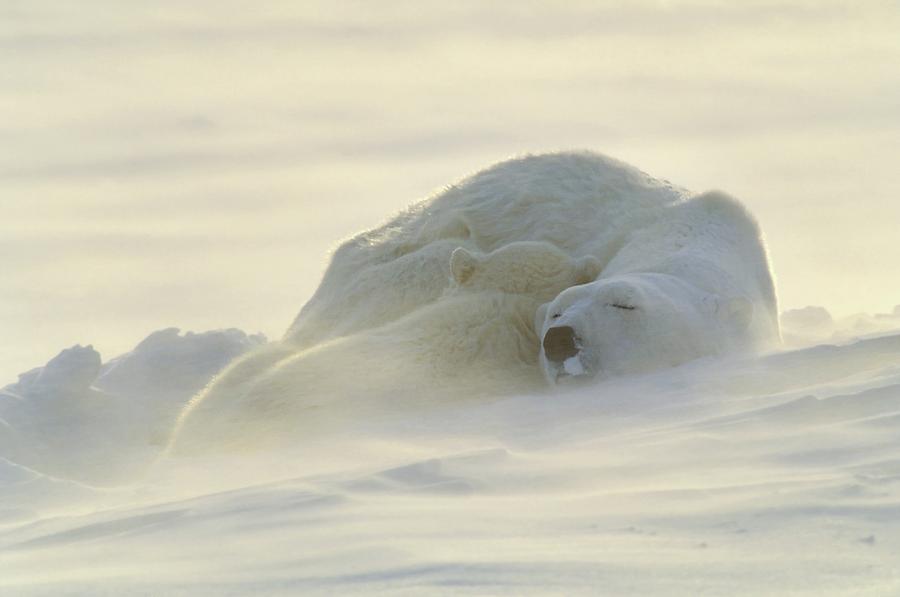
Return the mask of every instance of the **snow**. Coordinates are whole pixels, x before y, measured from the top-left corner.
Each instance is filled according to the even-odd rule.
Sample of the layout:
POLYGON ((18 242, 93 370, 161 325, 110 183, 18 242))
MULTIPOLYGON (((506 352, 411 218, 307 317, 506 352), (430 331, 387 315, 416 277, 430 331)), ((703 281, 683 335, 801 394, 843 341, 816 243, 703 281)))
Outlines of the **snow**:
POLYGON ((261 3, 254 12, 208 0, 177 4, 30 0, 2 6, 4 61, 0 220, 0 331, 0 385, 68 345, 60 355, 0 389, 0 596, 389 594, 900 595, 900 441, 900 306, 879 314, 897 295, 896 223, 900 217, 896 85, 898 10, 889 3, 722 3, 694 2, 530 3, 512 11, 485 3, 261 3), (164 329, 119 358, 145 332, 172 323, 200 330, 236 325, 277 334, 320 280, 323 256, 335 243, 467 172, 516 153, 575 147, 596 148, 696 189, 725 188, 747 202, 764 226, 785 306, 827 303, 783 314, 785 351, 760 358, 697 362, 648 376, 614 379, 557 392, 346 420, 343 430, 305 428, 293 451, 175 460, 160 458, 170 424, 182 404, 229 360, 264 341, 234 330, 190 334, 164 329))
POLYGON ((267 342, 262 334, 248 335, 238 329, 229 329, 200 333, 187 332, 182 336, 177 328, 168 328, 152 333, 131 351, 106 363, 94 383, 95 388, 114 394, 125 396, 140 396, 145 403, 173 402, 181 406, 186 398, 200 390, 219 370, 236 357, 253 348, 267 342))
POLYGON ((890 313, 877 313, 873 314, 859 313, 836 319, 822 306, 810 306, 786 311, 780 316, 784 341, 787 345, 796 347, 818 342, 845 342, 851 339, 871 335, 887 333, 900 328, 900 305, 896 305, 890 313))
MULTIPOLYGON (((597 594, 694 595, 698 594, 883 595, 900 591, 895 554, 900 547, 900 442, 900 330, 834 344, 813 345, 754 358, 707 359, 646 376, 611 379, 562 392, 440 405, 424 412, 386 409, 382 417, 347 421, 343 429, 307 430, 291 450, 205 458, 160 459, 124 484, 99 490, 0 460, 0 592, 19 595, 140 594, 190 595, 393 594, 597 594)), ((140 387, 159 387, 163 380, 145 374, 140 387)))
POLYGON ((153 459, 166 440, 175 419, 189 399, 232 359, 265 342, 262 335, 248 335, 237 329, 219 330, 197 334, 190 332, 181 335, 175 327, 151 333, 131 351, 102 364, 99 353, 90 346, 77 345, 62 351, 45 365, 20 375, 18 382, 0 389, 0 456, 45 473, 93 483, 118 483, 133 476, 134 467, 153 459))

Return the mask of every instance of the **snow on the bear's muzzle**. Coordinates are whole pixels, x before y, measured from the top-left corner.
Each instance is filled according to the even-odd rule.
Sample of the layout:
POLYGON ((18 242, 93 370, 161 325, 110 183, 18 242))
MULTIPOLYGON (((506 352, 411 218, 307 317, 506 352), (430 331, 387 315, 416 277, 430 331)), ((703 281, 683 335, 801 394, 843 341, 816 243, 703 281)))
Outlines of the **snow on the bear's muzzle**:
POLYGON ((542 340, 542 356, 546 363, 545 369, 552 383, 558 382, 561 378, 583 376, 587 373, 582 358, 582 340, 571 326, 555 326, 547 329, 542 340))

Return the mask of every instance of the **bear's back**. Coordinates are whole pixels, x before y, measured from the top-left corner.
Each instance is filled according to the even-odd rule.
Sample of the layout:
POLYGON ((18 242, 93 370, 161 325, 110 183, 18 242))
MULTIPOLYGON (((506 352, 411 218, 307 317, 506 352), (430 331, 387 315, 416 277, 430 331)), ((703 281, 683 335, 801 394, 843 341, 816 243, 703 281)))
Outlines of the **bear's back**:
POLYGON ((491 251, 504 244, 517 241, 544 241, 553 243, 573 255, 602 254, 604 245, 613 244, 623 231, 639 225, 647 213, 682 200, 688 193, 665 181, 658 180, 627 164, 593 152, 582 151, 530 155, 504 161, 479 172, 426 201, 423 213, 440 220, 444 214, 456 214, 464 224, 462 228, 482 251, 491 251))
MULTIPOLYGON (((393 263, 434 243, 456 244, 488 252, 508 243, 519 241, 546 241, 574 256, 594 255, 602 264, 613 257, 632 231, 645 225, 662 208, 682 201, 688 193, 665 181, 658 180, 629 165, 596 153, 582 151, 523 156, 495 164, 406 209, 381 226, 361 233, 341 244, 333 255, 318 289, 289 328, 285 339, 296 339, 325 325, 345 311, 354 318, 365 320, 365 304, 353 304, 346 298, 361 273, 393 263)), ((433 292, 423 292, 421 305, 430 302, 433 292)), ((335 336, 317 332, 313 334, 317 341, 335 336)))

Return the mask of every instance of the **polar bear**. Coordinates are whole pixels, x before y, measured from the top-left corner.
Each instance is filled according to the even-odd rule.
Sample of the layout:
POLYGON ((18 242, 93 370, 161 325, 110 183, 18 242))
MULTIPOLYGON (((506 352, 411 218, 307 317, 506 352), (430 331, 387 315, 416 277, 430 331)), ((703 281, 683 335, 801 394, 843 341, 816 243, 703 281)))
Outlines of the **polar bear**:
POLYGON ((590 152, 565 152, 516 158, 496 164, 413 206, 381 226, 346 241, 335 252, 318 289, 285 334, 284 343, 302 347, 387 323, 408 311, 433 302, 446 289, 446 279, 436 274, 432 251, 439 257, 457 245, 488 252, 517 241, 549 242, 576 258, 593 257, 602 270, 594 284, 564 292, 542 312, 537 325, 541 333, 541 367, 549 381, 643 371, 676 364, 701 356, 761 348, 779 341, 776 299, 766 251, 758 225, 747 210, 721 192, 695 196, 665 181, 657 180, 624 163, 590 152), (385 308, 402 295, 402 309, 385 308), (572 325, 549 319, 557 314, 572 325), (630 298, 618 303, 611 295, 630 298))
POLYGON ((519 241, 542 241, 552 243, 575 257, 592 256, 606 264, 633 232, 652 223, 661 209, 684 200, 689 194, 665 181, 656 180, 627 164, 592 152, 565 152, 521 157, 496 164, 403 211, 380 227, 366 231, 341 244, 334 254, 318 288, 287 331, 284 340, 302 348, 360 330, 374 328, 438 299, 447 286, 445 256, 458 246, 488 252, 509 243, 519 241))
POLYGON ((466 238, 435 240, 421 247, 400 247, 395 250, 395 258, 385 262, 373 263, 359 269, 344 281, 339 295, 320 305, 315 319, 307 319, 307 326, 300 327, 290 335, 292 345, 300 347, 313 345, 321 339, 344 336, 361 330, 375 328, 406 315, 420 306, 434 302, 446 291, 450 283, 450 256, 458 248, 476 249, 466 238))
POLYGON ((595 280, 602 265, 594 256, 574 258, 551 243, 528 241, 507 244, 486 255, 457 246, 448 258, 449 288, 437 301, 381 327, 348 335, 303 351, 284 342, 278 350, 268 346, 231 367, 205 391, 196 397, 183 413, 173 438, 172 453, 191 453, 207 446, 238 445, 281 437, 314 419, 320 424, 325 416, 339 417, 349 409, 358 417, 361 412, 383 412, 402 404, 418 404, 450 396, 480 396, 531 390, 543 384, 537 365, 539 342, 532 325, 536 309, 565 289, 595 280))
POLYGON ((567 289, 536 312, 535 328, 541 337, 540 365, 548 381, 554 383, 587 378, 639 373, 676 365, 704 356, 763 349, 777 341, 779 334, 775 292, 758 225, 746 209, 722 192, 711 192, 663 209, 655 223, 633 233, 595 282, 567 289))

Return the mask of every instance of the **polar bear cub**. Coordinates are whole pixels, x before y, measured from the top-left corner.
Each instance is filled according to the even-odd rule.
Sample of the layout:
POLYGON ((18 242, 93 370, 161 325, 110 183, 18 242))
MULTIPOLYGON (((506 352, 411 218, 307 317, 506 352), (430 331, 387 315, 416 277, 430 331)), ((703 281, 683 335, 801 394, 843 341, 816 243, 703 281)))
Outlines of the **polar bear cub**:
POLYGON ((522 241, 505 245, 486 255, 480 255, 461 247, 454 250, 450 260, 450 271, 457 288, 470 290, 493 291, 524 296, 537 300, 550 300, 565 288, 593 281, 599 274, 602 266, 599 260, 591 256, 587 256, 575 259, 556 246, 542 241, 522 241))
POLYGON ((485 255, 458 246, 450 256, 451 285, 442 298, 389 324, 291 353, 273 363, 271 346, 260 353, 268 367, 237 366, 252 377, 238 384, 226 373, 192 401, 182 415, 174 436, 173 451, 182 453, 224 444, 240 444, 250 436, 256 440, 288 436, 311 419, 334 416, 351 408, 354 414, 388 412, 391 405, 427 403, 442 399, 532 390, 543 385, 538 363, 539 341, 532 325, 537 307, 569 287, 595 280, 602 266, 594 257, 574 258, 554 245, 544 242, 523 241, 509 244, 485 255))

